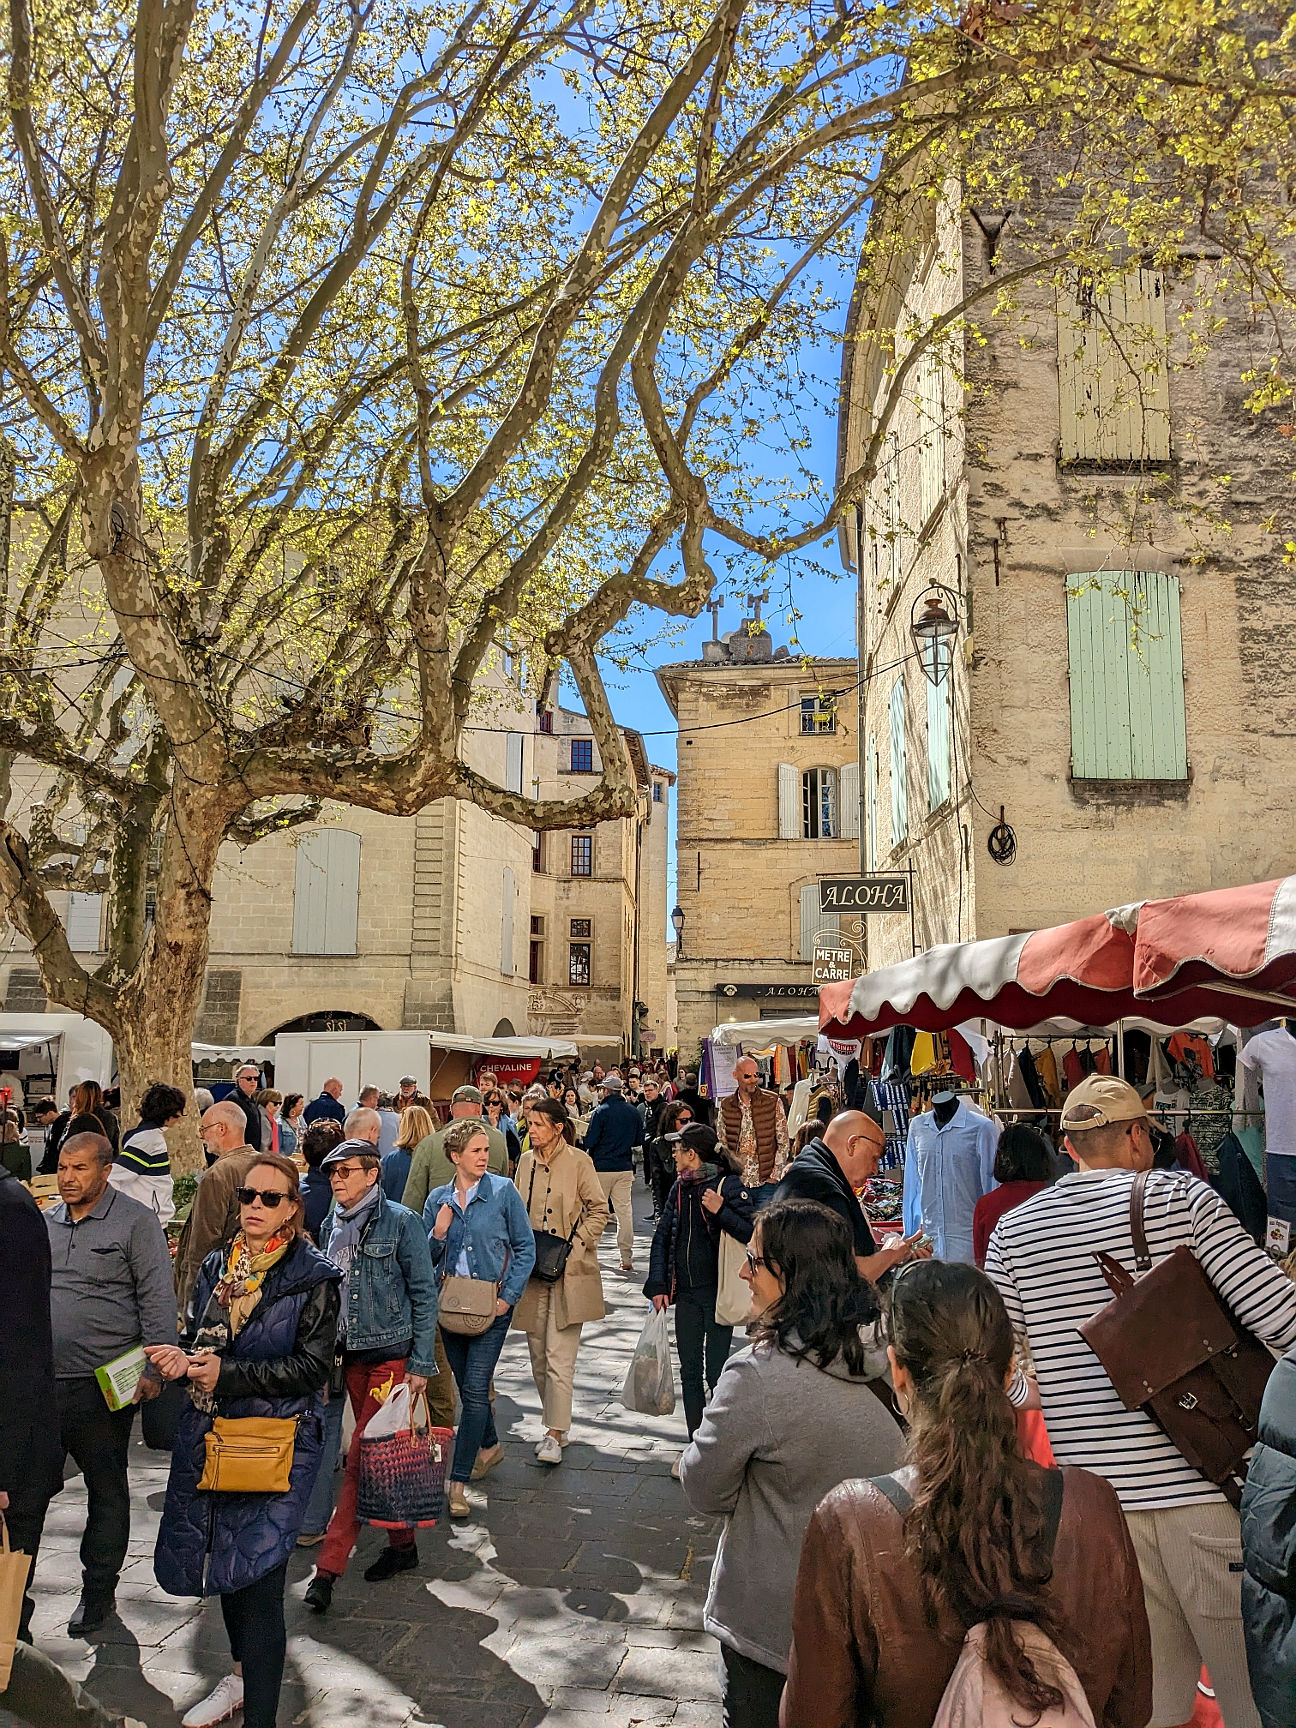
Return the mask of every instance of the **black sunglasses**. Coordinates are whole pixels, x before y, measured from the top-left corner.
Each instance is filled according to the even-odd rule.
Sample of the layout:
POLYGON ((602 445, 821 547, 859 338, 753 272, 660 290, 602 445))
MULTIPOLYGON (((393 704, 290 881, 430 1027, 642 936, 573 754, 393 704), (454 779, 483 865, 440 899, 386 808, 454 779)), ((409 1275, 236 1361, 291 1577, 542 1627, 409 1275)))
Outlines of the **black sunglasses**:
POLYGON ((758 1268, 766 1267, 770 1264, 764 1257, 756 1255, 749 1249, 744 1256, 750 1273, 754 1274, 758 1268))
POLYGON ((250 1205, 258 1199, 270 1210, 293 1201, 293 1196, 285 1191, 273 1190, 260 1190, 249 1187, 241 1187, 236 1190, 236 1198, 241 1206, 250 1205))

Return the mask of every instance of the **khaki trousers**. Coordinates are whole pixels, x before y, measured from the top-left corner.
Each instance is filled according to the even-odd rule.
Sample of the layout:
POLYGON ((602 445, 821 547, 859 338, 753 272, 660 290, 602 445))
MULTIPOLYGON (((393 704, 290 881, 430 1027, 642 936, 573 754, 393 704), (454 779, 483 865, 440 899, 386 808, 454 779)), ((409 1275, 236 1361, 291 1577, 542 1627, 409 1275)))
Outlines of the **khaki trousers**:
POLYGON ((428 1379, 426 1394, 430 1420, 434 1426, 454 1429, 456 1412, 455 1383, 438 1326, 435 1339, 435 1360, 438 1373, 428 1379))
POLYGON ((580 1321, 561 1328, 555 1323, 552 1286, 539 1286, 539 1301, 534 1323, 526 1333, 534 1380, 542 1405, 542 1421, 546 1430, 566 1431, 571 1426, 574 1372, 582 1328, 580 1321))
POLYGON ((633 1171, 597 1172, 599 1183, 615 1215, 617 1224, 617 1241, 622 1267, 629 1265, 633 1260, 634 1230, 632 1202, 633 1198, 633 1171))
POLYGON ((1261 1728, 1250 1688, 1241 1615, 1242 1554, 1238 1511, 1226 1502, 1203 1502, 1195 1505, 1125 1513, 1143 1580, 1153 1659, 1153 1711, 1150 1728, 1177 1728, 1192 1718, 1201 1665, 1207 1667, 1226 1728, 1261 1728))

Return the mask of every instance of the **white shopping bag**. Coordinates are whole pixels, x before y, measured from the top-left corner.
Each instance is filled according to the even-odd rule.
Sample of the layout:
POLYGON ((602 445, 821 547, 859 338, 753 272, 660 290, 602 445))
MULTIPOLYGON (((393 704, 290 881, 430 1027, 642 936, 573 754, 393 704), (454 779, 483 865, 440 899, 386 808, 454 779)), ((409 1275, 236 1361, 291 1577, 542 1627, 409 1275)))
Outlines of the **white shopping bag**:
POLYGON ((646 1415, 666 1416, 674 1412, 676 1401, 670 1346, 668 1310, 654 1308, 648 1318, 638 1341, 623 1387, 621 1402, 627 1410, 646 1415))
POLYGON ((395 1386, 379 1409, 366 1425, 364 1432, 366 1438, 378 1439, 411 1429, 410 1389, 407 1383, 403 1381, 395 1386))

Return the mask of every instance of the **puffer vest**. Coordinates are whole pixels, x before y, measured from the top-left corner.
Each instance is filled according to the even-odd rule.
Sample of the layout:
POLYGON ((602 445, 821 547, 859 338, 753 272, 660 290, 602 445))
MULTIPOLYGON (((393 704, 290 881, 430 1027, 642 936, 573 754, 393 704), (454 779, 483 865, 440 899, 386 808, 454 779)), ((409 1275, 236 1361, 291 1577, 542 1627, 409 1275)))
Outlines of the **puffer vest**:
MULTIPOLYGON (((762 1183, 769 1181, 773 1173, 777 1150, 775 1125, 778 1102, 777 1093, 759 1088, 751 1100, 752 1125, 755 1132, 759 1173, 758 1180, 762 1183)), ((742 1113, 739 1095, 736 1091, 721 1100, 720 1109, 725 1144, 736 1157, 738 1152, 742 1113)))

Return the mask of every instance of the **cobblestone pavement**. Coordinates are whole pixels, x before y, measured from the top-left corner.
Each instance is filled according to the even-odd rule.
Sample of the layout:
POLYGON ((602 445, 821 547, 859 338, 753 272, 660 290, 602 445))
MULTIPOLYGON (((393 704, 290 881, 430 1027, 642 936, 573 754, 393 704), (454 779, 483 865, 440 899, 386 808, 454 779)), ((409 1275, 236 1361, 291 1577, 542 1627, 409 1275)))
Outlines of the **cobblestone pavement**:
MULTIPOLYGON (((310 1554, 299 1550, 289 1569, 288 1662, 279 1722, 321 1728, 442 1724, 450 1728, 628 1728, 632 1724, 717 1725, 716 1645, 699 1627, 717 1527, 691 1514, 669 1469, 683 1442, 682 1409, 666 1420, 634 1416, 619 1407, 619 1391, 647 1306, 641 1294, 650 1228, 643 1188, 639 1188, 635 1276, 620 1275, 612 1233, 605 1235, 602 1257, 608 1318, 585 1327, 578 1361, 573 1439, 559 1468, 537 1464, 538 1406, 522 1334, 509 1334, 496 1378, 498 1418, 507 1457, 469 1496, 475 1519, 420 1534, 420 1570, 375 1586, 360 1576, 384 1538, 366 1530, 328 1616, 314 1616, 301 1602, 312 1568, 310 1554)), ((152 1550, 166 1479, 166 1459, 137 1445, 133 1454, 134 1525, 115 1618, 91 1644, 65 1635, 81 1582, 76 1550, 84 1519, 84 1495, 79 1475, 51 1505, 36 1580, 36 1639, 41 1648, 108 1704, 156 1728, 177 1728, 181 1714, 229 1669, 219 1605, 167 1597, 152 1580, 152 1550)))

